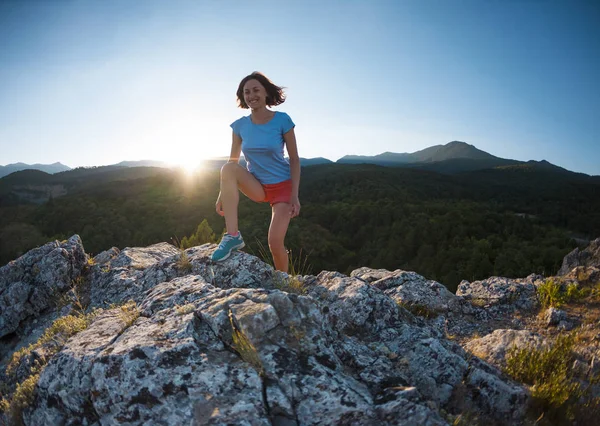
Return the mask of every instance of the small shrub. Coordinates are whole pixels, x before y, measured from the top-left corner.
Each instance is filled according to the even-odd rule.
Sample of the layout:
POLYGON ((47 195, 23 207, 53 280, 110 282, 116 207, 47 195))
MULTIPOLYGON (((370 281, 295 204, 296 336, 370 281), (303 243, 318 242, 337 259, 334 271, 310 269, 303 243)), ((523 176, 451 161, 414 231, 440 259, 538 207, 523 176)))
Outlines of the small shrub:
POLYGON ((506 372, 515 379, 529 385, 534 402, 535 408, 553 417, 563 418, 565 420, 573 420, 573 409, 579 399, 583 394, 580 384, 573 377, 571 369, 574 359, 572 351, 575 340, 575 335, 560 335, 551 346, 539 349, 530 347, 521 349, 513 348, 508 351, 506 372))
POLYGON ((195 305, 189 303, 187 304, 181 306, 176 304, 175 309, 177 315, 182 316, 190 313, 194 311, 195 307, 195 305))
POLYGON ((10 402, 2 397, 0 397, 0 413, 6 413, 9 411, 10 407, 10 402))
POLYGON ((582 288, 576 283, 571 283, 565 286, 551 278, 548 279, 537 288, 538 297, 543 308, 547 308, 551 307, 558 308, 569 302, 581 299, 588 296, 592 291, 587 288, 582 288))
POLYGON ((545 282, 538 286, 537 291, 540 302, 543 308, 553 307, 558 308, 562 306, 566 302, 566 298, 565 294, 561 290, 561 283, 556 282, 552 279, 547 279, 545 282))
POLYGON ((566 301, 568 302, 574 300, 579 300, 584 298, 588 296, 591 292, 590 288, 582 288, 576 283, 572 283, 567 286, 566 295, 566 301))
POLYGON ((230 312, 229 316, 232 329, 232 335, 233 347, 239 354, 242 359, 243 360, 251 365, 261 376, 264 375, 264 369, 257 350, 247 336, 235 326, 231 312, 230 312))
POLYGON ((35 387, 39 379, 39 373, 29 377, 21 383, 17 384, 16 389, 10 401, 4 400, 4 398, 0 404, 0 412, 4 412, 8 414, 8 418, 12 424, 23 424, 22 415, 23 410, 29 406, 30 406, 34 399, 34 395, 35 387))
POLYGON ((139 309, 136 303, 132 299, 123 305, 121 305, 118 314, 119 319, 125 324, 126 328, 128 328, 133 325, 140 315, 139 309))

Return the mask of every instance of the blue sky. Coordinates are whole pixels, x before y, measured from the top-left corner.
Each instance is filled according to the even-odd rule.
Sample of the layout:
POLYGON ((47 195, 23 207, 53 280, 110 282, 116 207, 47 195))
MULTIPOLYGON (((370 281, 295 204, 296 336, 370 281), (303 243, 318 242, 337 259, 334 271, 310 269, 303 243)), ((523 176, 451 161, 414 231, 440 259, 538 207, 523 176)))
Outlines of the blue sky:
POLYGON ((153 159, 188 165, 207 157, 228 155, 231 141, 230 123, 247 112, 236 107, 235 92, 242 77, 257 69, 287 88, 288 100, 277 109, 287 112, 295 122, 300 156, 337 159, 347 154, 374 155, 387 151, 410 152, 460 139, 496 156, 521 160, 546 160, 571 170, 600 176, 600 3, 595 1, 493 0, 244 1, 65 0, 23 1, 0 0, 0 165, 17 162, 36 163, 62 162, 72 167, 111 164, 126 160, 153 159))

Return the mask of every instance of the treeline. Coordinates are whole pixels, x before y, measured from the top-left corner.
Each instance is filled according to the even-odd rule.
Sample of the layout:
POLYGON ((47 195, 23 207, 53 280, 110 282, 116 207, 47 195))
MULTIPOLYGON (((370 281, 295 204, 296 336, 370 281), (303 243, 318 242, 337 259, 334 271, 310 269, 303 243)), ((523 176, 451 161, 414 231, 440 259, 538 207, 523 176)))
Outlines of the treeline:
MULTIPOLYGON (((548 275, 556 273, 565 254, 575 247, 571 232, 594 237, 600 236, 600 197, 589 198, 598 192, 600 184, 581 182, 571 183, 558 176, 537 178, 515 176, 512 170, 498 174, 466 173, 455 177, 415 170, 362 165, 329 164, 303 168, 301 188, 302 213, 290 226, 286 242, 294 256, 307 255, 312 274, 324 270, 337 270, 345 273, 362 266, 376 268, 413 270, 454 290, 462 279, 473 280, 494 275, 520 277, 534 272, 548 275)), ((80 235, 88 252, 96 254, 111 247, 143 246, 192 236, 203 219, 218 237, 224 226, 223 219, 214 212, 214 204, 218 191, 218 172, 210 172, 192 179, 173 172, 150 177, 86 185, 85 191, 52 200, 42 206, 20 205, 0 208, 0 265, 10 261, 26 251, 51 239, 64 239, 75 233, 80 235)), ((270 219, 270 207, 266 204, 256 204, 241 196, 240 211, 240 226, 250 253, 259 255, 261 247, 267 247, 266 237, 270 219)))

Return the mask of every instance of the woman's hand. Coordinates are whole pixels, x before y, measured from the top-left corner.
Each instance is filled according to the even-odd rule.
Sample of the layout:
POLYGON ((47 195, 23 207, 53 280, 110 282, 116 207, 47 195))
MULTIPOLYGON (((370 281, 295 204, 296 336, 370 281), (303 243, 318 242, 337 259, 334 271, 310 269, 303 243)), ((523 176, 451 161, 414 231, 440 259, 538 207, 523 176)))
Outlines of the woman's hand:
POLYGON ((222 203, 221 199, 221 195, 220 193, 215 204, 216 210, 216 211, 220 216, 224 216, 223 206, 222 203))
POLYGON ((299 215, 301 206, 299 200, 298 196, 292 196, 290 200, 291 207, 290 212, 291 217, 293 218, 299 215))

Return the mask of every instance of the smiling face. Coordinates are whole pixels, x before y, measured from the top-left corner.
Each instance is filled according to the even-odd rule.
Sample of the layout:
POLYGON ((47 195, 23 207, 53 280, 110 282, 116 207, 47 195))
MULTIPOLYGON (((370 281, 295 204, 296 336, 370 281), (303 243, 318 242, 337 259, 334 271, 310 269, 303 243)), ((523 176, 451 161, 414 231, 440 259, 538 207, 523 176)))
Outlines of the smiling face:
POLYGON ((254 79, 250 79, 244 84, 243 91, 244 100, 249 107, 254 110, 266 106, 267 93, 265 88, 258 80, 254 79))

